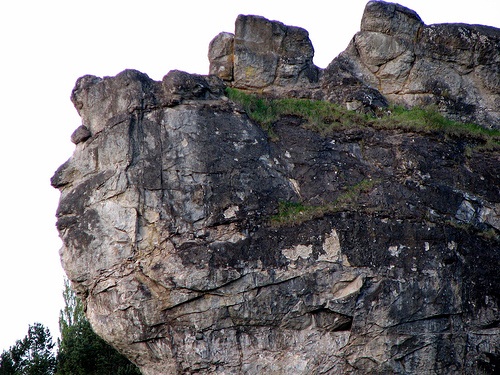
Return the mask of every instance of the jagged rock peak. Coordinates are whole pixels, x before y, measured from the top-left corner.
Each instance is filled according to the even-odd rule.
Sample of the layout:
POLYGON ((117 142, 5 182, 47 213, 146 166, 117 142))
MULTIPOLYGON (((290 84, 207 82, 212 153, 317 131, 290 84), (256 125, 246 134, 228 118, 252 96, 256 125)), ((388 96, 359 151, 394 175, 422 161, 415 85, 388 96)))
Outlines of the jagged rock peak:
POLYGON ((235 34, 222 33, 214 38, 209 47, 210 73, 220 76, 227 84, 237 88, 272 95, 324 99, 343 104, 351 108, 362 108, 385 107, 388 102, 408 106, 435 106, 448 117, 462 122, 474 122, 487 127, 500 128, 500 30, 484 26, 457 24, 425 25, 416 12, 400 5, 381 1, 372 1, 367 4, 362 19, 360 32, 355 35, 346 50, 323 71, 313 64, 314 50, 306 30, 256 16, 239 16, 236 21, 235 34))
POLYGON ((448 117, 458 121, 479 123, 487 127, 500 128, 500 30, 492 27, 460 24, 443 24, 426 26, 415 12, 399 5, 378 1, 368 3, 363 16, 360 32, 355 35, 347 49, 340 58, 348 60, 351 73, 361 78, 364 83, 379 90, 390 102, 407 106, 423 106, 434 105, 448 117))
POLYGON ((384 2, 382 1, 371 1, 367 3, 361 22, 361 31, 375 32, 393 35, 401 35, 405 34, 413 37, 424 24, 419 15, 414 11, 398 4, 384 2))

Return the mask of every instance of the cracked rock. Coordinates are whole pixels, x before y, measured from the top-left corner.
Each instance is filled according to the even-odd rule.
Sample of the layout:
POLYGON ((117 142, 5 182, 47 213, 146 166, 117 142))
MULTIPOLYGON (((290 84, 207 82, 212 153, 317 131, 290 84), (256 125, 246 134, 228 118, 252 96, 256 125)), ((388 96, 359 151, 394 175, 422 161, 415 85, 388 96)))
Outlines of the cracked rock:
POLYGON ((412 104, 425 96, 433 99, 447 95, 444 109, 454 116, 472 116, 494 126, 496 111, 483 112, 499 92, 485 61, 496 62, 497 29, 463 26, 426 26, 414 12, 393 3, 369 2, 363 18, 362 29, 346 51, 323 72, 312 65, 313 50, 305 30, 253 16, 238 17, 235 36, 225 34, 212 43, 212 75, 202 76, 172 70, 160 83, 137 71, 127 70, 113 77, 84 76, 77 81, 71 97, 84 125, 73 138, 77 146, 71 158, 58 169, 50 182, 61 191, 56 223, 62 240, 61 261, 96 333, 138 365, 144 375, 185 374, 473 374, 497 372, 500 359, 500 238, 499 151, 478 148, 467 140, 405 129, 346 128, 323 135, 308 129, 297 116, 282 117, 273 124, 273 141, 239 106, 224 96, 225 84, 285 97, 315 97, 347 103, 374 111, 391 100, 412 104), (451 49, 459 43, 477 47, 471 51, 451 49), (373 50, 370 41, 380 41, 381 50, 373 50), (456 85, 466 88, 464 97, 456 85), (439 69, 444 75, 428 74, 439 69))

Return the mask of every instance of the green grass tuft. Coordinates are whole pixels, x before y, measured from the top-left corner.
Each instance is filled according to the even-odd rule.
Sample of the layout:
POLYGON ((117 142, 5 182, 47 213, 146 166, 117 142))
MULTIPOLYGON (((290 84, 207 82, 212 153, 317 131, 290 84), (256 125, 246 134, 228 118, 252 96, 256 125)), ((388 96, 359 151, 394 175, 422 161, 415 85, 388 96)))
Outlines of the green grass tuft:
POLYGON ((375 117, 355 112, 330 102, 305 99, 272 99, 254 94, 249 94, 235 88, 227 88, 226 93, 229 98, 242 106, 252 120, 261 125, 272 141, 277 141, 277 136, 273 129, 273 124, 283 116, 296 116, 303 119, 305 128, 312 130, 326 136, 343 129, 369 127, 380 129, 398 129, 404 131, 421 132, 426 133, 439 132, 447 137, 456 138, 462 138, 470 140, 476 150, 500 150, 500 130, 494 129, 487 129, 475 124, 459 123, 446 118, 433 108, 417 108, 407 109, 401 106, 391 106, 386 113, 379 117, 375 117))
POLYGON ((381 183, 381 180, 364 179, 358 183, 347 188, 346 191, 339 195, 335 201, 322 205, 315 206, 306 204, 302 202, 295 202, 283 201, 278 203, 278 213, 271 217, 271 225, 276 226, 296 225, 325 215, 343 211, 353 210, 359 208, 358 202, 361 196, 368 193, 377 185, 381 183))
POLYGON ((267 132, 271 140, 275 140, 276 136, 273 130, 273 124, 283 116, 296 116, 302 118, 305 122, 304 126, 307 128, 325 135, 348 126, 366 126, 369 118, 365 115, 350 111, 338 105, 325 101, 321 101, 305 99, 295 99, 291 98, 283 99, 273 99, 267 98, 251 93, 245 93, 240 90, 232 88, 226 88, 226 95, 232 100, 240 104, 252 120, 260 124, 263 129, 267 132))

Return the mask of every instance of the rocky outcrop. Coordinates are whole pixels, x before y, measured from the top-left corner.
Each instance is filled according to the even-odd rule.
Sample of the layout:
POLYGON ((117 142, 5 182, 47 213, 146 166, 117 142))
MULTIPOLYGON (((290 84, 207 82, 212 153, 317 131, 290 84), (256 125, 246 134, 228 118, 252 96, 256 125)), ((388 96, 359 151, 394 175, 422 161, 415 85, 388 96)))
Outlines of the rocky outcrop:
POLYGON ((223 96, 221 82, 211 77, 194 76, 174 70, 159 83, 136 71, 126 71, 113 78, 82 77, 71 95, 86 129, 71 159, 56 172, 51 183, 62 191, 57 225, 64 243, 61 255, 63 266, 85 304, 86 312, 96 332, 138 364, 144 374, 248 374, 421 373, 488 373, 499 361, 498 265, 500 218, 498 154, 471 150, 465 153, 466 143, 411 132, 353 129, 325 138, 302 127, 298 118, 284 118, 274 125, 279 140, 272 143, 238 106, 223 96), (301 202, 319 213, 302 221, 300 209, 292 220, 274 221, 286 202, 301 202))
POLYGON ((259 16, 249 16, 239 15, 235 24, 235 34, 224 32, 216 36, 209 45, 210 74, 215 74, 227 82, 231 82, 234 87, 251 90, 265 91, 278 95, 311 95, 310 90, 318 88, 320 69, 313 64, 314 50, 307 31, 298 27, 288 26, 276 21, 271 21, 259 16))
POLYGON ((361 31, 355 35, 348 48, 340 57, 350 60, 353 74, 362 78, 363 82, 378 89, 390 102, 411 106, 436 105, 446 116, 459 121, 479 123, 486 126, 500 128, 500 30, 491 27, 460 24, 445 24, 426 26, 415 12, 399 5, 380 2, 368 2, 361 24, 361 31))
MULTIPOLYGON (((356 126, 324 135, 311 131, 300 117, 283 117, 273 124, 275 135, 272 141, 244 110, 225 96, 226 83, 274 95, 340 98, 351 105, 382 106, 385 97, 355 71, 369 69, 372 78, 385 68, 372 72, 361 56, 357 62, 344 53, 322 73, 312 65, 312 50, 304 30, 270 22, 260 17, 239 17, 236 35, 220 34, 211 44, 214 75, 204 76, 171 70, 160 83, 139 72, 128 69, 114 77, 82 76, 70 96, 83 122, 71 137, 76 146, 73 156, 57 170, 50 182, 62 192, 56 222, 63 244, 60 255, 64 269, 84 303, 87 315, 95 331, 139 366, 143 374, 492 374, 500 368, 500 194, 499 151, 480 148, 477 139, 451 137, 401 128, 379 129, 356 126), (258 64, 274 64, 277 74, 271 78, 256 66, 255 85, 237 64, 246 59, 258 64), (273 39, 276 47, 268 52, 258 43, 273 39), (263 28, 259 35, 245 29, 256 24, 263 28)), ((398 44, 370 30, 406 29, 405 33, 423 35, 425 28, 415 13, 386 3, 368 3, 362 30, 349 48, 365 38, 384 38, 388 51, 398 50, 398 44)))
POLYGON ((408 106, 435 106, 448 117, 457 121, 478 123, 487 127, 500 128, 500 30, 491 27, 460 24, 425 25, 416 12, 399 5, 373 0, 367 4, 361 23, 361 31, 354 36, 347 49, 323 71, 313 65, 313 48, 305 30, 254 16, 238 16, 235 34, 223 33, 215 38, 209 50, 210 73, 218 75, 235 88, 254 90, 269 94, 325 99, 346 105, 354 109, 374 109, 387 106, 387 102, 408 106))

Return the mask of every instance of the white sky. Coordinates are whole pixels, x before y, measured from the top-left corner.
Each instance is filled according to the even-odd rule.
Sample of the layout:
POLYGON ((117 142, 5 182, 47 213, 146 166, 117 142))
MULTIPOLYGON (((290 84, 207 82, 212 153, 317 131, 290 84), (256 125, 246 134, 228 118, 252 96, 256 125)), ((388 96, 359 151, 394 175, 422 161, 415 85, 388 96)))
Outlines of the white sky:
MULTIPOLYGON (((316 51, 315 64, 323 68, 343 50, 358 29, 366 0, 329 1, 325 0, 185 0, 181 1, 151 0, 134 1, 122 0, 4 0, 0 5, 0 108, 0 166, 1 170, 0 199, 1 216, 0 237, 0 351, 7 349, 26 334, 28 325, 38 321, 49 327, 54 337, 58 336, 58 315, 62 305, 63 272, 59 262, 58 251, 61 245, 55 226, 55 214, 59 193, 50 186, 49 180, 56 168, 71 156, 73 149, 69 136, 81 122, 68 97, 77 78, 85 74, 112 76, 127 68, 133 68, 147 73, 151 78, 159 80, 172 68, 205 75, 208 71, 207 50, 210 40, 221 31, 234 32, 234 22, 238 14, 255 14, 307 29, 316 51)), ((496 0, 463 1, 459 0, 401 0, 400 3, 417 11, 425 23, 461 22, 483 24, 500 27, 500 2, 496 0)))

